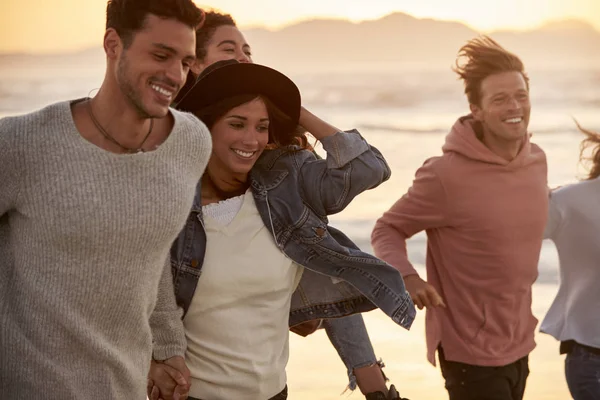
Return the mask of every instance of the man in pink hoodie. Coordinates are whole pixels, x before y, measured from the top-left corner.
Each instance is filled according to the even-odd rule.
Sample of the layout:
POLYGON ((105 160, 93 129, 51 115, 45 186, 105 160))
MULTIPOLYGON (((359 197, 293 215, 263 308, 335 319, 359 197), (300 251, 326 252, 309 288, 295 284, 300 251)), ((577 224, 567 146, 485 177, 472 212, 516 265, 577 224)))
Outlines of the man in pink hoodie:
POLYGON ((535 348, 534 333, 537 322, 531 311, 532 285, 537 277, 537 267, 548 210, 547 169, 545 154, 537 145, 531 143, 527 128, 530 115, 529 85, 522 61, 489 38, 481 37, 470 41, 461 48, 455 70, 464 82, 471 113, 458 119, 447 136, 442 155, 428 159, 417 172, 412 187, 377 222, 372 234, 372 242, 377 256, 399 269, 415 304, 421 309, 426 306, 426 335, 429 361, 434 364, 437 349, 450 400, 519 400, 523 398, 528 372, 528 354, 535 348), (427 233, 428 245, 426 265, 427 282, 420 277, 407 258, 406 240, 424 229, 427 233))

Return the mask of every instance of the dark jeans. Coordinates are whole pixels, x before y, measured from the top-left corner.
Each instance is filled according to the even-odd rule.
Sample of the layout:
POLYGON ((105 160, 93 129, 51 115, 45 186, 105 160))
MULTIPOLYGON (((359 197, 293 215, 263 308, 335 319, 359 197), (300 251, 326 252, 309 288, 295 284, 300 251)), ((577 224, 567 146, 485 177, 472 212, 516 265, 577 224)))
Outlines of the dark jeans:
POLYGON ((522 400, 524 394, 527 378, 529 374, 528 361, 528 356, 508 365, 497 367, 478 366, 445 360, 441 347, 439 351, 440 366, 450 400, 522 400))
MULTIPOLYGON (((274 396, 267 400, 286 400, 288 396, 288 390, 287 385, 280 393, 274 396)), ((188 400, 200 400, 202 399, 197 399, 192 397, 188 397, 188 400)))
POLYGON ((600 349, 591 348, 572 342, 567 352, 567 356, 565 362, 565 374, 569 390, 574 400, 600 400, 600 349))

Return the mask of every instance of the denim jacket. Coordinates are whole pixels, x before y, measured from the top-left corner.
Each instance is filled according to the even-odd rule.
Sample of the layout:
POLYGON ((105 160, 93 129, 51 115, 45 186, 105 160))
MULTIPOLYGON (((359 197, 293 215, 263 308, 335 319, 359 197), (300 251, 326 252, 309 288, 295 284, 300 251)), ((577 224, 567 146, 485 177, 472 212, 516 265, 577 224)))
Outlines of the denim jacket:
MULTIPOLYGON (((416 311, 399 272, 388 264, 362 251, 343 233, 328 225, 327 216, 341 211, 361 192, 374 188, 389 178, 390 170, 381 153, 365 141, 357 131, 337 132, 321 141, 327 153, 326 160, 317 160, 312 152, 295 148, 265 150, 251 171, 249 179, 256 206, 265 225, 271 231, 277 247, 296 263, 305 268, 299 285, 292 298, 289 325, 293 326, 310 320, 342 317, 379 308, 398 324, 407 329, 412 325, 416 311)), ((192 300, 202 268, 206 246, 206 236, 203 225, 199 184, 196 198, 185 226, 171 249, 172 272, 177 303, 186 314, 192 300)))

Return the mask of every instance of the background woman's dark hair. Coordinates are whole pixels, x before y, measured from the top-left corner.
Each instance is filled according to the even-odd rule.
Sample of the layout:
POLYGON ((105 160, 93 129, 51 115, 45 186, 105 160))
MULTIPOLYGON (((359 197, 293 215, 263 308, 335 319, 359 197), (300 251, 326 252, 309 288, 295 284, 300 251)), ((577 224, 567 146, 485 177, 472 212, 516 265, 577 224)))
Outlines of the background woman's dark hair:
POLYGON ((230 14, 224 14, 213 11, 207 11, 205 14, 204 22, 201 28, 196 30, 196 56, 199 60, 203 60, 206 56, 206 47, 208 42, 216 31, 216 29, 222 26, 230 26, 237 27, 236 23, 230 14))
POLYGON ((123 42, 125 48, 128 48, 132 43, 134 34, 143 28, 147 17, 150 14, 163 18, 175 19, 187 25, 191 28, 197 31, 202 25, 204 14, 191 0, 109 0, 107 4, 106 15, 106 29, 112 28, 116 31, 123 42))
POLYGON ((192 112, 211 129, 217 121, 233 108, 240 106, 260 97, 265 104, 269 117, 269 137, 268 148, 277 148, 290 146, 294 145, 299 146, 303 149, 313 150, 308 141, 305 132, 301 130, 277 107, 268 98, 254 94, 246 94, 227 98, 202 109, 192 112))
POLYGON ((576 121, 575 122, 578 128, 587 137, 581 142, 580 149, 580 162, 584 164, 587 163, 591 163, 587 180, 591 180, 600 176, 600 133, 595 132, 585 129, 576 121), (586 156, 585 152, 591 149, 591 154, 586 156))

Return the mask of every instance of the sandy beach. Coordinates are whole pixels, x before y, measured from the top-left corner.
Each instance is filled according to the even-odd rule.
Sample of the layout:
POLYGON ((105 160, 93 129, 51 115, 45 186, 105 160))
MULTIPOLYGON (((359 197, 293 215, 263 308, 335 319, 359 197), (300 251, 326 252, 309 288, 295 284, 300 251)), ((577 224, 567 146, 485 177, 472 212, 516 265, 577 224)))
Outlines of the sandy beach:
MULTIPOLYGON (((384 359, 386 366, 385 372, 400 391, 401 395, 413 400, 442 400, 448 398, 439 369, 434 367, 427 362, 424 336, 424 312, 419 313, 410 331, 405 331, 391 322, 382 312, 376 310, 364 315, 368 330, 377 354, 384 359)), ((324 332, 320 331, 304 339, 292 333, 290 361, 287 368, 290 393, 290 400, 316 400, 359 399, 364 398, 359 391, 342 393, 347 385, 344 367, 324 332)), ((564 377, 564 356, 558 355, 558 342, 548 335, 536 333, 537 348, 530 355, 530 374, 524 399, 533 400, 563 400, 571 398, 564 377)), ((536 284, 533 289, 534 313, 540 321, 555 295, 557 289, 557 285, 536 284)))

